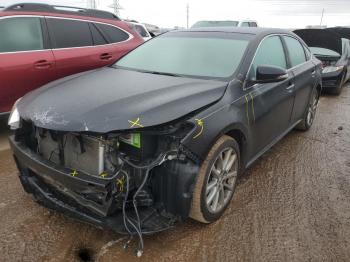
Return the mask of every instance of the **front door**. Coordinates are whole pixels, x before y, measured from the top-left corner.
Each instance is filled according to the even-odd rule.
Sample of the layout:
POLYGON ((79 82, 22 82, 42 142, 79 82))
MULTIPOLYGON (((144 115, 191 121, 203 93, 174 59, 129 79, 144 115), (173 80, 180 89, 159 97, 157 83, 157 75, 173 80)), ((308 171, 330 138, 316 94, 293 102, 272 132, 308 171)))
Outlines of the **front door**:
MULTIPOLYGON (((290 72, 289 79, 276 83, 255 84, 247 88, 245 98, 246 100, 247 112, 253 112, 250 116, 250 126, 252 142, 250 156, 251 158, 260 152, 288 129, 290 125, 290 119, 293 108, 295 86, 294 88, 293 76, 290 72)), ((287 60, 280 36, 270 36, 261 42, 251 66, 248 76, 250 82, 254 81, 256 76, 256 70, 258 66, 263 65, 277 66, 287 70, 287 60)))

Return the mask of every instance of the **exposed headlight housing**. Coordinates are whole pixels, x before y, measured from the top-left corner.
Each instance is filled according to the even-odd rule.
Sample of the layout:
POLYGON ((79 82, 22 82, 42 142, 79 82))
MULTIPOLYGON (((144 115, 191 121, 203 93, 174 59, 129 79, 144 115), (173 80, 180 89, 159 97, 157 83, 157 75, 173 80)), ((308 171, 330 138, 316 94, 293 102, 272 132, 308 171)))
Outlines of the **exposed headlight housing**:
POLYGON ((328 66, 322 69, 324 70, 321 72, 325 73, 329 73, 343 70, 344 66, 328 66))
POLYGON ((14 104, 8 120, 8 125, 9 125, 11 130, 15 130, 21 127, 20 115, 19 114, 17 107, 17 105, 21 98, 14 103, 14 104))

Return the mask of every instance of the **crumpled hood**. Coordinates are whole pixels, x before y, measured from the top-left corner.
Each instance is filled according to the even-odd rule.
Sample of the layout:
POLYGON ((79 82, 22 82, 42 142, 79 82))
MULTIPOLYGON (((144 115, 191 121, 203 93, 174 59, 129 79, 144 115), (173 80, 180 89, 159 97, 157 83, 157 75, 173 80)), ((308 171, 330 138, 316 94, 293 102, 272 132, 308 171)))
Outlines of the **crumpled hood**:
POLYGON ((88 131, 102 133, 118 130, 123 130, 158 125, 174 120, 203 107, 220 99, 224 93, 227 86, 227 82, 158 75, 106 67, 104 68, 67 77, 48 84, 24 96, 18 104, 19 113, 23 119, 32 121, 36 126, 57 131, 88 131))
POLYGON ((339 54, 342 54, 342 41, 340 35, 332 31, 323 29, 301 29, 297 30, 292 31, 297 35, 310 47, 317 47, 324 48, 335 51, 339 54))

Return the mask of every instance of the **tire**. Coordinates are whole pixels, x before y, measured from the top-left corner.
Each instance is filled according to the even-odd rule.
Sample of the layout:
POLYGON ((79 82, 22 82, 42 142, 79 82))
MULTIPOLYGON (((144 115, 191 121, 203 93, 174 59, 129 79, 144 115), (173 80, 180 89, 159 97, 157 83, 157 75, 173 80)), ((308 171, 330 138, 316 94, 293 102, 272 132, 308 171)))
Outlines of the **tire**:
POLYGON ((305 111, 302 121, 297 125, 296 129, 300 130, 301 131, 308 131, 311 127, 314 121, 317 110, 318 103, 319 99, 319 93, 317 89, 315 87, 315 90, 314 88, 310 97, 309 102, 305 111))
POLYGON ((231 137, 226 135, 219 138, 209 152, 202 164, 199 171, 192 198, 192 204, 190 212, 190 217, 202 223, 212 223, 220 218, 230 203, 234 192, 240 168, 240 152, 238 143, 231 137), (213 200, 208 204, 209 199, 213 200), (226 171, 221 167, 226 167, 226 171), (227 160, 225 166, 225 158, 227 160))

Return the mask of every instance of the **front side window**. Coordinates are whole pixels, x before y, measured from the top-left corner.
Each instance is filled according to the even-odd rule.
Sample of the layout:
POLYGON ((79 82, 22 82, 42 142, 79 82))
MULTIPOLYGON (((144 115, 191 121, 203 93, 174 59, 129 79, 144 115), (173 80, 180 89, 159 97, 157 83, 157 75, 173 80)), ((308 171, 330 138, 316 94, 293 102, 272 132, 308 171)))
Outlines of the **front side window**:
POLYGON ((250 27, 250 26, 249 22, 243 22, 241 25, 241 27, 250 27))
POLYGON ((91 33, 88 22, 74 20, 49 18, 48 20, 47 18, 49 30, 52 35, 54 48, 68 48, 77 47, 92 46, 93 42, 91 33))
POLYGON ((172 74, 197 77, 220 78, 226 78, 232 75, 236 70, 241 61, 249 41, 244 38, 248 36, 243 36, 237 39, 228 38, 226 34, 220 34, 221 38, 199 33, 169 33, 156 38, 135 49, 116 63, 117 67, 139 71, 148 72, 158 72, 168 74, 172 74))
POLYGON ((257 51, 254 59, 251 66, 249 74, 249 80, 256 80, 256 71, 258 66, 266 65, 269 66, 275 66, 280 67, 287 70, 287 66, 285 54, 281 40, 279 36, 272 36, 263 40, 260 45, 257 51))
POLYGON ((289 37, 285 36, 284 38, 289 54, 291 65, 291 67, 294 67, 306 62, 306 58, 304 49, 301 43, 296 39, 292 37, 289 37))
POLYGON ((4 52, 8 52, 31 51, 40 50, 44 49, 43 36, 41 27, 40 18, 34 17, 16 17, 14 18, 6 18, 0 20, 0 53, 4 52))

